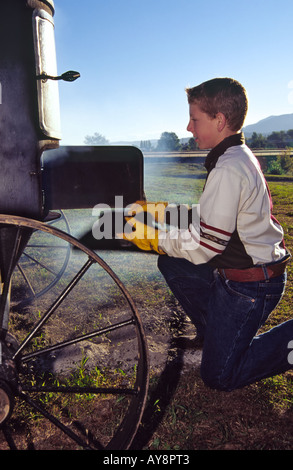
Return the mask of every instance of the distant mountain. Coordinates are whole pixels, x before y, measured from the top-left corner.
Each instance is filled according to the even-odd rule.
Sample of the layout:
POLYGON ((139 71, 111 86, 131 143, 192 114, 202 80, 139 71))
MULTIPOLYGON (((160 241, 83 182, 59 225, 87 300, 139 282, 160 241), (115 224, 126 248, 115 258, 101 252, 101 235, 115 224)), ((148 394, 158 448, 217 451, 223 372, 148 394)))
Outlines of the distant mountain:
POLYGON ((293 114, 284 114, 277 116, 270 116, 257 122, 257 123, 246 126, 243 129, 244 133, 246 137, 250 137, 252 134, 254 132, 263 134, 265 136, 270 134, 274 131, 288 131, 289 129, 293 129, 293 114))
MULTIPOLYGON (((266 136, 270 134, 275 131, 288 131, 289 129, 293 129, 293 113, 291 114, 285 114, 277 116, 272 115, 257 122, 253 124, 245 126, 243 129, 245 135, 248 139, 255 132, 266 136)), ((141 141, 121 141, 117 142, 111 142, 110 145, 123 145, 140 146, 141 141)), ((189 141, 190 137, 184 138, 179 138, 182 144, 189 141)), ((156 147, 158 140, 149 140, 154 148, 156 147)))

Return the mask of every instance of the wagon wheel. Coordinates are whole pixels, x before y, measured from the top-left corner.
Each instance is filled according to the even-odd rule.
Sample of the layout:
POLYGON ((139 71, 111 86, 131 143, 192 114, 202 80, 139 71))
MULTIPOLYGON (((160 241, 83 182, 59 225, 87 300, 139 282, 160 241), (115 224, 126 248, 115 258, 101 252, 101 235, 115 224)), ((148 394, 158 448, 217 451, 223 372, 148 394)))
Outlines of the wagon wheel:
MULTIPOLYGON (((32 236, 17 265, 17 269, 14 274, 14 284, 13 301, 18 304, 19 302, 23 305, 30 303, 33 299, 41 296, 53 287, 61 278, 68 264, 71 252, 71 245, 63 240, 53 241, 50 247, 42 231, 36 231, 32 236), (56 260, 53 270, 48 261, 48 251, 56 260)), ((65 232, 70 234, 70 227, 67 219, 63 211, 59 211, 52 220, 47 223, 65 232)))
MULTIPOLYGON (((101 258, 70 235, 44 223, 20 217, 0 215, 0 226, 13 226, 20 240, 29 229, 43 232, 44 236, 64 240, 74 248, 65 273, 57 288, 49 291, 40 299, 36 299, 22 311, 10 313, 10 325, 3 349, 12 348, 11 356, 8 361, 12 370, 16 370, 17 378, 1 387, 3 380, 0 376, 0 389, 5 398, 3 410, 12 408, 12 401, 16 402, 12 414, 4 412, 1 428, 8 448, 27 449, 116 449, 128 449, 138 428, 145 405, 148 386, 148 352, 142 323, 132 298, 122 282, 101 258), (11 334, 18 342, 12 346, 11 334), (7 388, 11 391, 11 402, 7 388)), ((0 439, 0 451, 3 445, 0 439)))

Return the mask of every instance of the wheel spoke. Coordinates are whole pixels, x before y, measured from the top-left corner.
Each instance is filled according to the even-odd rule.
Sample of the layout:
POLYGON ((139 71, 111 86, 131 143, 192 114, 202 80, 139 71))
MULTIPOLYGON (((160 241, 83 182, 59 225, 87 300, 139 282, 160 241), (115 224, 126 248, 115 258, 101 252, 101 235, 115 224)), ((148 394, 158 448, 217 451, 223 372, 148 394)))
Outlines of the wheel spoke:
POLYGON ((32 261, 37 265, 43 268, 55 276, 59 273, 58 272, 53 270, 47 266, 45 265, 35 258, 29 255, 25 252, 24 251, 23 256, 24 256, 32 261))
POLYGON ((17 450, 16 444, 15 443, 11 435, 11 433, 7 425, 5 424, 4 424, 1 430, 2 430, 4 436, 8 445, 9 445, 10 450, 17 450))
POLYGON ((50 413, 46 410, 39 404, 35 401, 33 400, 24 393, 21 393, 21 398, 32 407, 40 413, 47 419, 51 422, 58 428, 79 445, 85 449, 92 450, 88 443, 83 440, 76 434, 70 429, 62 423, 50 413))
POLYGON ((32 286, 22 267, 21 267, 19 263, 18 263, 17 267, 26 283, 26 284, 28 287, 32 295, 35 296, 35 291, 32 286))
MULTIPOLYGON (((67 267, 71 254, 71 246, 67 240, 62 240, 62 244, 58 244, 52 240, 52 243, 48 238, 48 234, 34 228, 33 234, 22 255, 18 263, 19 270, 21 275, 15 279, 19 289, 21 288, 22 280, 24 280, 25 284, 29 289, 24 298, 22 290, 22 300, 13 299, 15 304, 22 306, 28 304, 35 299, 41 297, 59 282, 67 267), (44 270, 51 276, 47 277, 42 275, 42 281, 38 275, 40 270, 44 270), (58 265, 55 266, 55 270, 52 266, 52 259, 58 258, 58 265), (24 274, 25 266, 30 269, 24 274)), ((57 218, 47 221, 46 225, 54 228, 57 224, 63 227, 66 233, 70 233, 70 227, 67 219, 63 211, 60 211, 57 218)))
POLYGON ((104 387, 99 387, 75 386, 68 387, 70 386, 55 386, 57 387, 51 386, 26 386, 22 386, 22 391, 26 391, 42 393, 46 392, 49 393, 65 393, 82 394, 80 393, 87 394, 99 394, 122 395, 137 395, 139 389, 135 388, 126 388, 104 387))
POLYGON ((27 362, 27 361, 40 356, 43 354, 56 351, 63 348, 71 345, 76 344, 82 341, 88 340, 93 338, 110 332, 129 325, 134 324, 134 319, 132 318, 126 321, 115 324, 102 329, 97 330, 92 332, 75 338, 71 340, 65 341, 43 349, 41 349, 35 352, 28 354, 22 356, 22 362, 27 362))
POLYGON ((95 261, 90 259, 89 259, 80 270, 77 274, 68 285, 66 288, 60 295, 47 311, 40 320, 35 327, 23 342, 15 354, 13 358, 15 361, 21 352, 38 333, 43 326, 72 290, 88 270, 95 261))

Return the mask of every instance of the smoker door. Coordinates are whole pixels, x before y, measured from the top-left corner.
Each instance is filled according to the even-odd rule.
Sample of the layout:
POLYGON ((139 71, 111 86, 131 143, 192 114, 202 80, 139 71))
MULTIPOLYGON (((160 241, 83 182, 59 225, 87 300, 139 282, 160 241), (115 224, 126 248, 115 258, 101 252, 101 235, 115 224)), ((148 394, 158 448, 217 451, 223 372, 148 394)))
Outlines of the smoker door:
MULTIPOLYGON (((55 41, 54 28, 54 21, 51 15, 42 10, 35 10, 33 14, 33 24, 34 46, 36 66, 36 75, 39 76, 44 74, 50 76, 57 77, 57 67, 55 41)), ((40 129, 47 138, 61 140, 60 112, 59 103, 59 90, 57 81, 50 79, 38 79, 37 84, 39 119, 40 129)))
POLYGON ((144 198, 143 181, 143 154, 137 147, 127 146, 61 146, 57 149, 47 150, 42 155, 42 184, 44 195, 45 211, 57 209, 71 209, 92 208, 96 205, 102 203, 114 208, 117 200, 116 196, 122 197, 124 206, 144 198))

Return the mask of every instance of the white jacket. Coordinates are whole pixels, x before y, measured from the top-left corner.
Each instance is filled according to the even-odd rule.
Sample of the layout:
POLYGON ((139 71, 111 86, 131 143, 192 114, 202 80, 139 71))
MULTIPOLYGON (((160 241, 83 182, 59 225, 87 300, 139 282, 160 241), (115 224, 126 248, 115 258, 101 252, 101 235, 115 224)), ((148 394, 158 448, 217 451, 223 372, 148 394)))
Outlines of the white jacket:
POLYGON ((281 226, 271 215, 271 201, 266 182, 256 158, 246 145, 242 144, 230 147, 218 158, 215 166, 210 172, 203 192, 199 201, 200 213, 200 229, 190 225, 188 230, 181 230, 177 228, 166 234, 162 231, 159 235, 159 247, 170 256, 175 257, 185 258, 195 264, 209 263, 217 267, 244 268, 259 264, 274 262, 279 260, 285 256, 286 252, 283 242, 283 231, 281 226), (188 250, 185 242, 189 238, 188 250))

